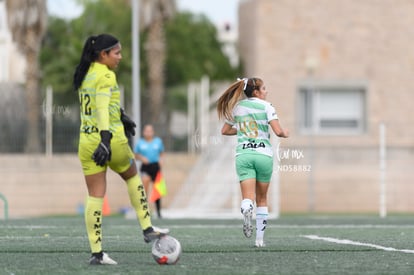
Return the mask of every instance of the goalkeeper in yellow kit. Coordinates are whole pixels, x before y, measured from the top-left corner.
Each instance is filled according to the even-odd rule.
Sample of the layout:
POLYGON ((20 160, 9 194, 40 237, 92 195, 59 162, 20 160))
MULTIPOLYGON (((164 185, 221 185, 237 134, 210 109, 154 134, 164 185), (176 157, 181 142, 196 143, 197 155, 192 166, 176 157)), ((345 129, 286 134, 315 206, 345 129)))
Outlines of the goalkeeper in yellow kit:
POLYGON ((75 90, 79 93, 81 122, 78 154, 82 167, 88 191, 88 196, 85 209, 85 222, 92 255, 89 261, 90 264, 118 264, 102 251, 102 214, 103 200, 106 190, 106 171, 108 166, 125 180, 131 203, 134 208, 143 233, 145 242, 150 242, 168 233, 168 229, 160 229, 152 226, 147 199, 142 183, 138 174, 133 154, 128 143, 128 138, 135 134, 135 123, 126 116, 120 106, 120 92, 113 69, 117 67, 122 57, 121 52, 121 44, 116 38, 108 34, 102 34, 95 36, 90 36, 85 43, 80 61, 75 71, 73 82, 75 90))

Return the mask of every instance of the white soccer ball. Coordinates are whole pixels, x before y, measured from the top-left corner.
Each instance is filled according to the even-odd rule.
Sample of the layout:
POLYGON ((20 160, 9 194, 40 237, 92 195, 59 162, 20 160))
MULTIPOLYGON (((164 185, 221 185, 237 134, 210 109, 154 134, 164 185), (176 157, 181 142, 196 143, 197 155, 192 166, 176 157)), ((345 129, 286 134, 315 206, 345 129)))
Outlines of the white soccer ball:
POLYGON ((169 265, 177 263, 181 255, 182 251, 181 245, 179 241, 171 236, 167 235, 153 242, 152 248, 152 255, 156 262, 161 265, 169 265))

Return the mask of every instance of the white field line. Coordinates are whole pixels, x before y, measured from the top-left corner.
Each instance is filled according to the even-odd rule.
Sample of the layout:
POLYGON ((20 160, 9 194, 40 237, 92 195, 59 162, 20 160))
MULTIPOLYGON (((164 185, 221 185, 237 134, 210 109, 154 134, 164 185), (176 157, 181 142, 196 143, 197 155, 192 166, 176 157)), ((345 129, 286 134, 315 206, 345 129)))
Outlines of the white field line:
POLYGON ((328 237, 322 237, 315 235, 305 235, 301 236, 303 237, 314 240, 318 240, 335 243, 340 244, 368 247, 375 248, 379 250, 390 251, 397 252, 410 253, 414 254, 414 250, 404 249, 398 249, 391 247, 386 247, 374 244, 368 243, 359 242, 345 239, 340 239, 328 237))
POLYGON ((0 229, 27 229, 31 230, 34 229, 46 229, 61 228, 65 226, 58 227, 56 226, 44 225, 0 225, 0 229))
MULTIPOLYGON (((288 225, 268 224, 267 228, 286 229, 350 229, 392 229, 414 229, 414 224, 389 225, 373 224, 361 224, 357 225, 353 224, 309 224, 305 225, 295 224, 288 225)), ((241 226, 237 224, 195 224, 181 225, 175 224, 177 225, 169 225, 168 228, 175 228, 179 229, 184 228, 191 228, 195 229, 200 228, 237 228, 241 226)), ((50 229, 56 229, 64 228, 68 227, 64 225, 60 226, 42 225, 0 225, 0 229, 27 229, 31 230, 50 229)), ((135 225, 119 225, 106 223, 103 227, 118 228, 130 228, 135 225)), ((78 226, 83 226, 82 221, 78 226)), ((241 225, 241 219, 240 222, 241 225)))

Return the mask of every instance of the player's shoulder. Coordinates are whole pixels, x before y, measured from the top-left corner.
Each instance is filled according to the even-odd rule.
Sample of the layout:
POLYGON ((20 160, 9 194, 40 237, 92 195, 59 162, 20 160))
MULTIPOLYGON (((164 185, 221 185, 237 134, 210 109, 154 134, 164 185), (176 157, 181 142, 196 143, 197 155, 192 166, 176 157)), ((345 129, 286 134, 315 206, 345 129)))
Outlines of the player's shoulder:
POLYGON ((138 140, 137 144, 141 145, 146 143, 146 140, 142 137, 141 136, 138 140))
POLYGON ((100 71, 99 76, 100 79, 104 81, 109 81, 111 82, 115 80, 116 78, 115 73, 112 71, 108 69, 109 70, 104 71, 100 71))
POLYGON ((274 109, 273 104, 271 102, 255 97, 251 98, 250 97, 250 102, 252 102, 252 104, 258 106, 263 106, 258 108, 262 109, 274 109))
POLYGON ((272 103, 268 101, 261 99, 256 99, 258 100, 262 103, 266 110, 267 109, 275 109, 272 103))
POLYGON ((258 102, 266 106, 273 106, 272 103, 266 100, 261 99, 259 98, 255 98, 256 102, 258 102))
POLYGON ((97 63, 94 63, 93 65, 93 69, 97 76, 97 79, 109 81, 116 79, 115 73, 111 70, 105 65, 97 63))
POLYGON ((139 149, 143 146, 143 142, 144 142, 142 138, 139 138, 139 140, 138 138, 134 147, 134 151, 137 152, 141 150, 139 149))

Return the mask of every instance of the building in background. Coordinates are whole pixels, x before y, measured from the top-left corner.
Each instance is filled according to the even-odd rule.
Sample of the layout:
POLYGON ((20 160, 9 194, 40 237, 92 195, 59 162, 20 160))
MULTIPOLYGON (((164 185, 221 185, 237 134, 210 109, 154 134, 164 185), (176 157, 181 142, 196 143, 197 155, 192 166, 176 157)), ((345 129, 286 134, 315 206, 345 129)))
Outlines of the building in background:
POLYGON ((0 95, 2 100, 0 102, 0 129, 3 129, 0 133, 0 152, 19 152, 23 147, 25 140, 25 136, 23 130, 26 126, 25 122, 26 110, 26 102, 24 98, 24 83, 26 78, 25 67, 25 60, 22 54, 18 51, 17 46, 12 40, 12 35, 8 27, 7 20, 7 13, 4 0, 0 0, 0 95))
POLYGON ((5 0, 0 0, 0 82, 16 82, 21 83, 25 81, 25 60, 22 54, 18 50, 16 44, 12 40, 12 36, 8 27, 7 22, 7 17, 5 4, 5 0))
POLYGON ((238 41, 238 31, 235 25, 231 25, 233 24, 227 22, 221 25, 218 25, 217 28, 218 37, 217 38, 220 43, 222 43, 222 50, 223 52, 228 58, 232 67, 236 68, 239 64, 239 57, 237 45, 238 41))
POLYGON ((412 107, 414 100, 414 51, 412 47, 414 40, 413 22, 414 1, 402 0, 393 3, 387 0, 356 0, 342 1, 320 0, 246 0, 241 2, 239 10, 239 50, 247 76, 258 76, 264 79, 269 93, 268 98, 276 107, 283 125, 290 129, 291 137, 287 140, 282 140, 279 149, 282 211, 358 211, 362 212, 375 211, 381 203, 381 179, 386 179, 386 204, 390 211, 413 211, 412 198, 414 176, 408 172, 414 164, 414 137, 412 107), (382 166, 386 172, 380 170, 381 157, 379 148, 381 123, 385 125, 386 159, 382 166))

